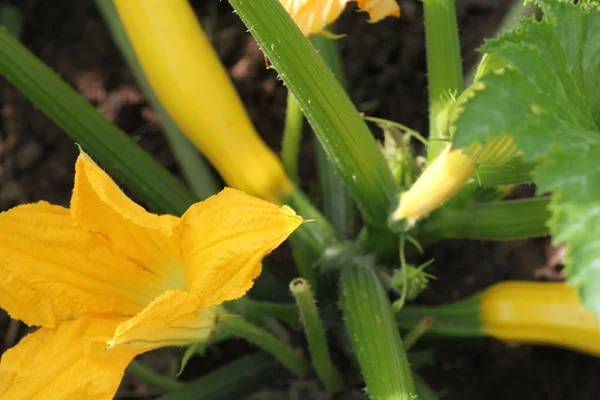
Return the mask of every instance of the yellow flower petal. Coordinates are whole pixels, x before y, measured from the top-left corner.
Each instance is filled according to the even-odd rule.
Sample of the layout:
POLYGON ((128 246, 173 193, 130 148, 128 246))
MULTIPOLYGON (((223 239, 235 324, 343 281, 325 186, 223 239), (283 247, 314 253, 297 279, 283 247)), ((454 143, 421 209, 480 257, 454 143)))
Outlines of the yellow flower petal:
POLYGON ((179 244, 175 232, 179 219, 169 215, 156 215, 148 212, 128 198, 108 175, 96 165, 92 159, 82 152, 76 163, 75 183, 71 203, 71 212, 74 220, 82 229, 99 234, 106 238, 117 251, 126 255, 162 279, 166 289, 185 288, 183 269, 179 262, 180 256, 179 244))
POLYGON ((202 308, 198 295, 174 290, 165 292, 135 317, 123 322, 117 327, 114 337, 107 344, 109 351, 116 347, 125 347, 143 352, 166 346, 180 346, 190 343, 202 341, 209 337, 215 324, 218 313, 214 308, 202 308))
POLYGON ((400 9, 395 0, 279 0, 301 30, 305 36, 322 32, 328 24, 332 23, 340 16, 347 4, 351 1, 357 1, 359 10, 369 13, 370 18, 368 22, 377 22, 389 16, 400 17, 400 9))
POLYGON ((17 207, 0 214, 0 306, 9 312, 12 317, 23 321, 27 324, 54 327, 61 321, 90 313, 114 315, 135 315, 161 291, 163 284, 160 278, 129 258, 116 253, 107 241, 98 235, 83 231, 74 225, 68 209, 42 202, 17 207))
POLYGON ((99 400, 112 399, 121 381, 125 368, 138 353, 126 348, 106 352, 105 343, 121 319, 85 318, 63 323, 56 329, 43 328, 25 337, 18 345, 4 353, 0 362, 0 398, 14 400, 48 399, 57 400, 90 399, 99 400))
POLYGON ((358 6, 361 11, 366 11, 369 15, 369 22, 374 23, 378 22, 383 19, 389 16, 396 17, 400 17, 400 9, 396 1, 397 0, 357 0, 358 6))
POLYGON ((233 189, 226 189, 202 202, 192 206, 181 219, 180 230, 186 277, 189 291, 199 296, 202 306, 206 307, 243 296, 252 285, 255 278, 261 273, 261 259, 278 246, 301 224, 302 220, 293 210, 286 206, 280 207, 274 204, 255 198, 233 189))

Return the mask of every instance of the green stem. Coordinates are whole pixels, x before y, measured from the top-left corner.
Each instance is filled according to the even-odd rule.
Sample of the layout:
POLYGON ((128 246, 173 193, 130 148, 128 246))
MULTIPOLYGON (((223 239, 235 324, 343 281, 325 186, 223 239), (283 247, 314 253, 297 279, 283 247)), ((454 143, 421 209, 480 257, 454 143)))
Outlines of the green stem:
POLYGON ((415 390, 411 372, 398 330, 393 317, 390 302, 387 294, 378 280, 374 271, 355 264, 350 264, 343 268, 340 281, 340 303, 347 330, 364 378, 369 396, 373 399, 400 400, 411 400, 416 398, 415 390))
POLYGON ((159 398, 161 400, 237 400, 251 394, 262 386, 272 382, 273 376, 280 376, 281 372, 280 366, 274 359, 263 353, 259 353, 240 358, 186 385, 159 398))
MULTIPOLYGON (((358 226, 357 210, 355 205, 345 186, 343 181, 327 156, 326 152, 321 143, 317 141, 316 145, 317 169, 321 191, 323 198, 323 210, 325 215, 341 236, 346 239, 354 237, 358 226)), ((315 35, 311 40, 312 44, 343 87, 346 87, 342 63, 335 40, 330 39, 320 35, 315 35)))
POLYGON ((291 92, 288 92, 285 125, 283 133, 283 137, 281 155, 282 161, 287 174, 293 181, 297 183, 299 178, 298 171, 298 164, 300 145, 302 137, 303 123, 303 115, 298 103, 291 92))
POLYGON ((451 304, 436 306, 405 306, 396 316, 396 320, 399 328, 403 330, 411 330, 425 318, 433 318, 433 322, 425 334, 430 335, 450 337, 462 337, 467 338, 484 336, 484 327, 479 309, 480 303, 480 297, 476 295, 469 298, 451 304))
POLYGON ((109 122, 74 90, 23 46, 4 29, 0 27, 0 73, 52 120, 86 150, 123 185, 129 188, 135 195, 144 200, 151 209, 156 212, 180 215, 197 200, 180 181, 173 177, 168 171, 149 155, 143 151, 135 141, 109 122))
POLYGON ((432 317, 424 317, 421 321, 410 330, 407 335, 404 336, 403 340, 405 351, 410 350, 418 340, 420 338, 426 333, 431 326, 434 321, 432 317))
POLYGON ((220 187, 206 162, 194 146, 179 129, 164 108, 155 94, 145 76, 125 31, 112 0, 95 0, 97 5, 110 32, 122 55, 149 103, 157 113, 162 123, 166 137, 172 149, 181 168, 182 174, 194 193, 201 199, 207 198, 219 191, 220 187))
POLYGON ((227 304, 238 313, 250 318, 275 318, 283 321, 290 326, 295 328, 299 327, 299 316, 297 308, 294 304, 287 304, 275 302, 261 301, 254 300, 246 296, 227 304))
POLYGON ((430 163, 439 155, 447 144, 440 140, 448 137, 444 124, 445 118, 445 108, 450 94, 459 95, 463 88, 463 74, 454 0, 423 0, 425 23, 427 67, 429 94, 429 120, 430 128, 429 133, 428 162, 430 163))
POLYGON ((333 393, 337 392, 343 388, 343 378, 332 361, 322 321, 313 296, 309 283, 305 280, 301 278, 296 278, 290 284, 290 290, 294 296, 299 309, 313 365, 318 376, 328 392, 333 393))
POLYGON ((499 165, 480 165, 477 169, 477 174, 482 185, 491 186, 526 183, 533 182, 532 172, 536 165, 535 164, 523 161, 520 157, 515 157, 505 164, 499 165))
POLYGON ((396 186, 390 170, 373 136, 358 112, 333 74, 295 24, 278 0, 247 1, 243 0, 229 0, 237 13, 253 35, 286 85, 296 98, 303 112, 347 188, 356 201, 366 222, 374 226, 387 227, 387 216, 396 191, 396 186))
POLYGON ((22 24, 21 15, 18 9, 10 5, 0 5, 0 27, 3 26, 7 29, 9 33, 15 37, 16 39, 20 39, 22 30, 22 24))
POLYGON ((247 322, 241 318, 236 316, 231 316, 223 319, 219 328, 224 332, 228 332, 245 339, 271 354, 282 364, 289 370, 297 376, 302 377, 308 375, 311 369, 309 364, 306 359, 297 353, 272 334, 265 330, 247 322))
POLYGON ((183 383, 171 378, 165 377, 153 371, 145 366, 139 361, 133 360, 127 367, 126 371, 138 379, 145 384, 156 388, 168 390, 174 390, 183 387, 183 383))
POLYGON ((439 240, 451 238, 490 240, 512 240, 546 236, 550 234, 549 229, 547 225, 551 215, 548 206, 550 199, 546 197, 529 199, 502 201, 475 204, 470 207, 462 209, 441 209, 426 220, 419 231, 419 241, 425 247, 439 240))

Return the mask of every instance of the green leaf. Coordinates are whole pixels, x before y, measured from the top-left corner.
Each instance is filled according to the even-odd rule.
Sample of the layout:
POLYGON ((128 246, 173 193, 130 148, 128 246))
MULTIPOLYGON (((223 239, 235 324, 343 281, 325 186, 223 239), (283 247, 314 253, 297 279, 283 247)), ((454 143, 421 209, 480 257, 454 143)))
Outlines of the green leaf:
POLYGON ((455 122, 455 147, 465 147, 477 141, 488 141, 505 133, 512 135, 518 146, 524 153, 523 160, 537 162, 533 175, 539 193, 553 192, 553 197, 549 207, 552 214, 549 227, 556 243, 566 243, 568 248, 565 264, 569 283, 577 287, 586 305, 600 315, 600 167, 598 156, 600 152, 600 6, 589 1, 540 0, 536 2, 544 10, 544 18, 539 22, 532 18, 522 20, 514 29, 486 43, 481 50, 505 62, 506 67, 486 75, 472 86, 455 122))
POLYGON ((184 370, 187 365, 188 361, 195 355, 196 355, 199 348, 200 346, 201 348, 201 343, 193 343, 192 345, 188 346, 183 356, 180 364, 180 368, 176 376, 176 377, 180 377, 184 370))

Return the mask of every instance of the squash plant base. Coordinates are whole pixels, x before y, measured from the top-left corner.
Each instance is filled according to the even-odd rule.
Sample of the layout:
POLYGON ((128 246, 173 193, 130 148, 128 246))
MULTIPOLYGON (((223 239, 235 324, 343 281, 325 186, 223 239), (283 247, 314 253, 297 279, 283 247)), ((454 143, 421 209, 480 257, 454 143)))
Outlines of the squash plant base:
MULTIPOLYGON (((472 398, 501 399, 498 388, 513 399, 543 400, 558 397, 580 399, 594 398, 600 391, 600 361, 570 352, 548 348, 510 347, 495 341, 464 342, 459 347, 445 346, 436 355, 437 366, 424 368, 422 375, 435 389, 448 388, 447 400, 464 400, 463 393, 472 394, 472 398), (577 382, 587 382, 586 387, 576 388, 577 382), (451 369, 441 369, 445 362, 451 369)), ((175 165, 165 142, 149 119, 138 93, 132 87, 132 80, 126 77, 121 59, 96 12, 91 12, 92 2, 73 2, 72 8, 57 11, 41 3, 26 12, 25 42, 37 54, 47 54, 49 63, 71 84, 85 75, 91 79, 78 88, 85 93, 97 86, 108 92, 108 98, 93 100, 129 132, 136 132, 143 146, 169 168, 175 165), (52 29, 52 36, 41 39, 48 28, 69 24, 70 32, 52 29)), ((423 71, 416 71, 417 65, 424 65, 424 49, 418 19, 409 19, 408 8, 403 8, 405 18, 372 26, 365 23, 356 24, 356 15, 341 19, 338 29, 349 34, 349 38, 338 41, 344 52, 348 79, 361 111, 371 112, 374 98, 378 101, 377 109, 381 116, 396 119, 424 132, 422 110, 426 109, 423 71), (375 56, 387 60, 385 65, 373 64, 375 56), (372 48, 368 43, 379 43, 379 47, 372 48), (363 74, 369 67, 373 72, 363 74)), ((2 153, 3 163, 16 166, 3 172, 0 188, 0 211, 35 198, 67 205, 73 176, 62 172, 71 168, 78 152, 70 139, 32 109, 30 104, 0 80, 0 96, 3 102, 12 106, 15 113, 0 118, 3 134, 7 126, 12 126, 16 143, 10 151, 2 153)), ((544 266, 545 240, 534 240, 520 243, 499 244, 453 241, 435 248, 435 256, 449 266, 435 271, 439 281, 433 283, 431 300, 449 302, 452 298, 449 288, 456 288, 462 297, 485 287, 488 283, 503 279, 535 279, 535 268, 544 266), (480 260, 486 256, 487 268, 481 268, 480 260), (512 260, 507 270, 506 259, 512 260)), ((269 90, 276 85, 275 73, 265 72, 262 56, 254 46, 246 43, 245 29, 225 2, 211 2, 217 4, 216 27, 220 28, 232 27, 234 36, 213 36, 222 57, 227 61, 241 94, 250 110, 258 129, 274 147, 278 147, 285 89, 269 90), (235 66, 247 62, 248 70, 235 66)), ((508 2, 470 1, 463 10, 461 34, 468 51, 464 55, 465 64, 471 64, 477 56, 471 50, 501 21, 508 2)), ((214 365, 222 358, 209 351, 202 362, 192 359, 182 378, 191 379, 206 371, 206 365, 214 365)), ((235 358, 251 348, 241 341, 223 347, 225 356, 235 358)), ((166 367, 164 353, 149 353, 143 363, 159 370, 166 367)), ((300 175, 307 183, 313 167, 308 163, 301 163, 300 175)), ((5 338, 9 320, 0 315, 0 337, 5 338)), ((197 1, 201 16, 208 16, 208 6, 197 1)), ((133 387, 134 379, 126 378, 126 386, 133 387)), ((0 143, 10 142, 2 135, 0 143)))

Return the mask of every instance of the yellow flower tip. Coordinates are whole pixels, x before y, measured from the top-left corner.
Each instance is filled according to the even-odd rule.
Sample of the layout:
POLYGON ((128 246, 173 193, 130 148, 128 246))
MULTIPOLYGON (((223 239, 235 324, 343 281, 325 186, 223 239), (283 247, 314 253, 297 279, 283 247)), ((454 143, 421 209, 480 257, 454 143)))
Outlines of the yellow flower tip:
POLYGON ((445 203, 465 184, 475 171, 476 167, 472 160, 467 156, 463 154, 461 149, 451 150, 447 148, 423 173, 409 190, 401 195, 399 206, 393 213, 391 218, 392 222, 405 220, 411 225, 445 203))
POLYGON ((106 214, 112 214, 120 219, 127 220, 143 228, 156 230, 161 234, 167 236, 172 235, 179 219, 168 215, 160 216, 147 212, 144 208, 129 199, 108 174, 99 167, 91 157, 80 148, 80 154, 75 165, 75 181, 71 201, 71 213, 76 223, 86 230, 93 231, 98 231, 97 224, 94 220, 94 215, 103 215, 106 220, 106 214))
POLYGON ((352 1, 357 1, 359 10, 369 13, 369 22, 375 23, 389 16, 400 17, 400 9, 395 0, 279 0, 305 36, 322 33, 327 25, 335 21, 342 13, 347 4, 352 1))
POLYGON ((397 0, 357 0, 358 6, 360 11, 366 11, 369 15, 369 21, 367 22, 374 23, 378 22, 388 17, 400 17, 401 13, 400 8, 396 1, 397 0))

